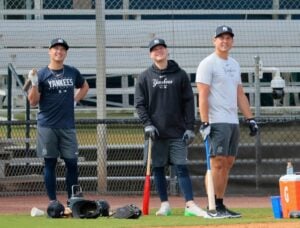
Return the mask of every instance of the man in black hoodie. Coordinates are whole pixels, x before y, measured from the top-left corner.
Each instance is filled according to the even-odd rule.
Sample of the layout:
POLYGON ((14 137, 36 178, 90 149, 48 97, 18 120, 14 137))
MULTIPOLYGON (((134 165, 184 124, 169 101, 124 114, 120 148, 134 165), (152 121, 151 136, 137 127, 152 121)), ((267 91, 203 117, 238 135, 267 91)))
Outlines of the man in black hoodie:
POLYGON ((141 73, 136 84, 135 93, 136 111, 144 126, 146 140, 150 137, 153 141, 152 154, 152 163, 155 183, 161 202, 161 207, 156 213, 157 216, 166 216, 171 214, 171 210, 167 193, 167 183, 165 175, 165 167, 169 165, 174 165, 180 188, 184 196, 186 202, 185 209, 185 216, 194 216, 209 217, 206 212, 197 206, 193 199, 193 192, 190 178, 186 163, 187 157, 187 146, 194 140, 194 123, 195 119, 194 114, 194 100, 192 88, 187 74, 179 66, 174 60, 168 60, 168 50, 164 39, 156 38, 149 42, 150 57, 154 63, 148 69, 141 73))

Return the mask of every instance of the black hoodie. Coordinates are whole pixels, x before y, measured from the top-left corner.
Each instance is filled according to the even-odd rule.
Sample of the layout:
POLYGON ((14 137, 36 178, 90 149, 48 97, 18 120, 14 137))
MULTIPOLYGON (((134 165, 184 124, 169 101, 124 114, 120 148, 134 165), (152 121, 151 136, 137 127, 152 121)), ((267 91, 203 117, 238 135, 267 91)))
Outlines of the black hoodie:
POLYGON ((153 125, 159 130, 159 138, 163 139, 172 138, 177 138, 182 137, 185 130, 194 130, 194 123, 195 119, 194 114, 194 100, 192 88, 188 76, 185 71, 180 68, 176 62, 172 60, 168 60, 168 65, 166 69, 162 70, 158 69, 154 64, 142 73, 138 78, 135 88, 135 105, 138 115, 144 126, 153 125))

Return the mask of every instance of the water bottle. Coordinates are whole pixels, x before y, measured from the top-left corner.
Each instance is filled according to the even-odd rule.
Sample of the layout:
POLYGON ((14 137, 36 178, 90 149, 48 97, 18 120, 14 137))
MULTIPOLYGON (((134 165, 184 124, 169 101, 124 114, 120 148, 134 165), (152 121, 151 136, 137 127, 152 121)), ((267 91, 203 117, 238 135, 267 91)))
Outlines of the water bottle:
POLYGON ((289 162, 288 160, 287 165, 287 170, 286 174, 289 175, 294 174, 293 166, 290 160, 289 162))

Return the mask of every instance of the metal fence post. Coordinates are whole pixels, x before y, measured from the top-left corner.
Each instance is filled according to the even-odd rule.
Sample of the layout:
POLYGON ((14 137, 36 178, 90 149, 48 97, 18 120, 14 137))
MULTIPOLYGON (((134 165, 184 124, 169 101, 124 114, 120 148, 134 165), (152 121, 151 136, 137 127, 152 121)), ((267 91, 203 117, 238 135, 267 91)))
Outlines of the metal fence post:
MULTIPOLYGON (((10 68, 11 67, 8 67, 8 71, 7 86, 7 121, 9 121, 10 123, 12 116, 12 72, 10 68)), ((7 138, 11 138, 11 124, 8 124, 7 127, 7 138)))
MULTIPOLYGON (((260 58, 259 56, 255 56, 254 58, 255 62, 255 87, 255 116, 258 120, 260 117, 260 108, 261 104, 260 99, 260 77, 261 73, 260 58)), ((262 160, 261 151, 261 146, 260 131, 258 131, 258 133, 255 137, 255 144, 256 164, 256 189, 258 190, 259 188, 261 176, 261 158, 262 160)))
MULTIPOLYGON (((96 71, 97 73, 96 77, 97 99, 97 119, 105 119, 106 115, 106 78, 105 55, 105 0, 95 0, 96 8, 96 31, 97 63, 97 67, 96 71)), ((106 124, 99 124, 97 127, 97 134, 98 138, 97 143, 97 177, 98 179, 97 184, 98 188, 98 192, 107 192, 107 152, 106 129, 106 124)))

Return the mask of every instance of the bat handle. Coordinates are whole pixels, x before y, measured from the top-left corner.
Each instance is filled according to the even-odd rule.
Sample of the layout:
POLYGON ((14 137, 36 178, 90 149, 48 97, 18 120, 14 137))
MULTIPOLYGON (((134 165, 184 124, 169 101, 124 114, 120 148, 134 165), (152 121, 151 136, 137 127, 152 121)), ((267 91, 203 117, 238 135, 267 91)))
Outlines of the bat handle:
POLYGON ((23 91, 27 92, 31 86, 31 81, 29 80, 27 80, 24 85, 23 87, 23 91))
POLYGON ((152 141, 151 137, 149 137, 148 146, 147 162, 146 174, 149 175, 150 175, 151 165, 151 158, 152 154, 151 156, 152 152, 151 154, 152 146, 152 141))

